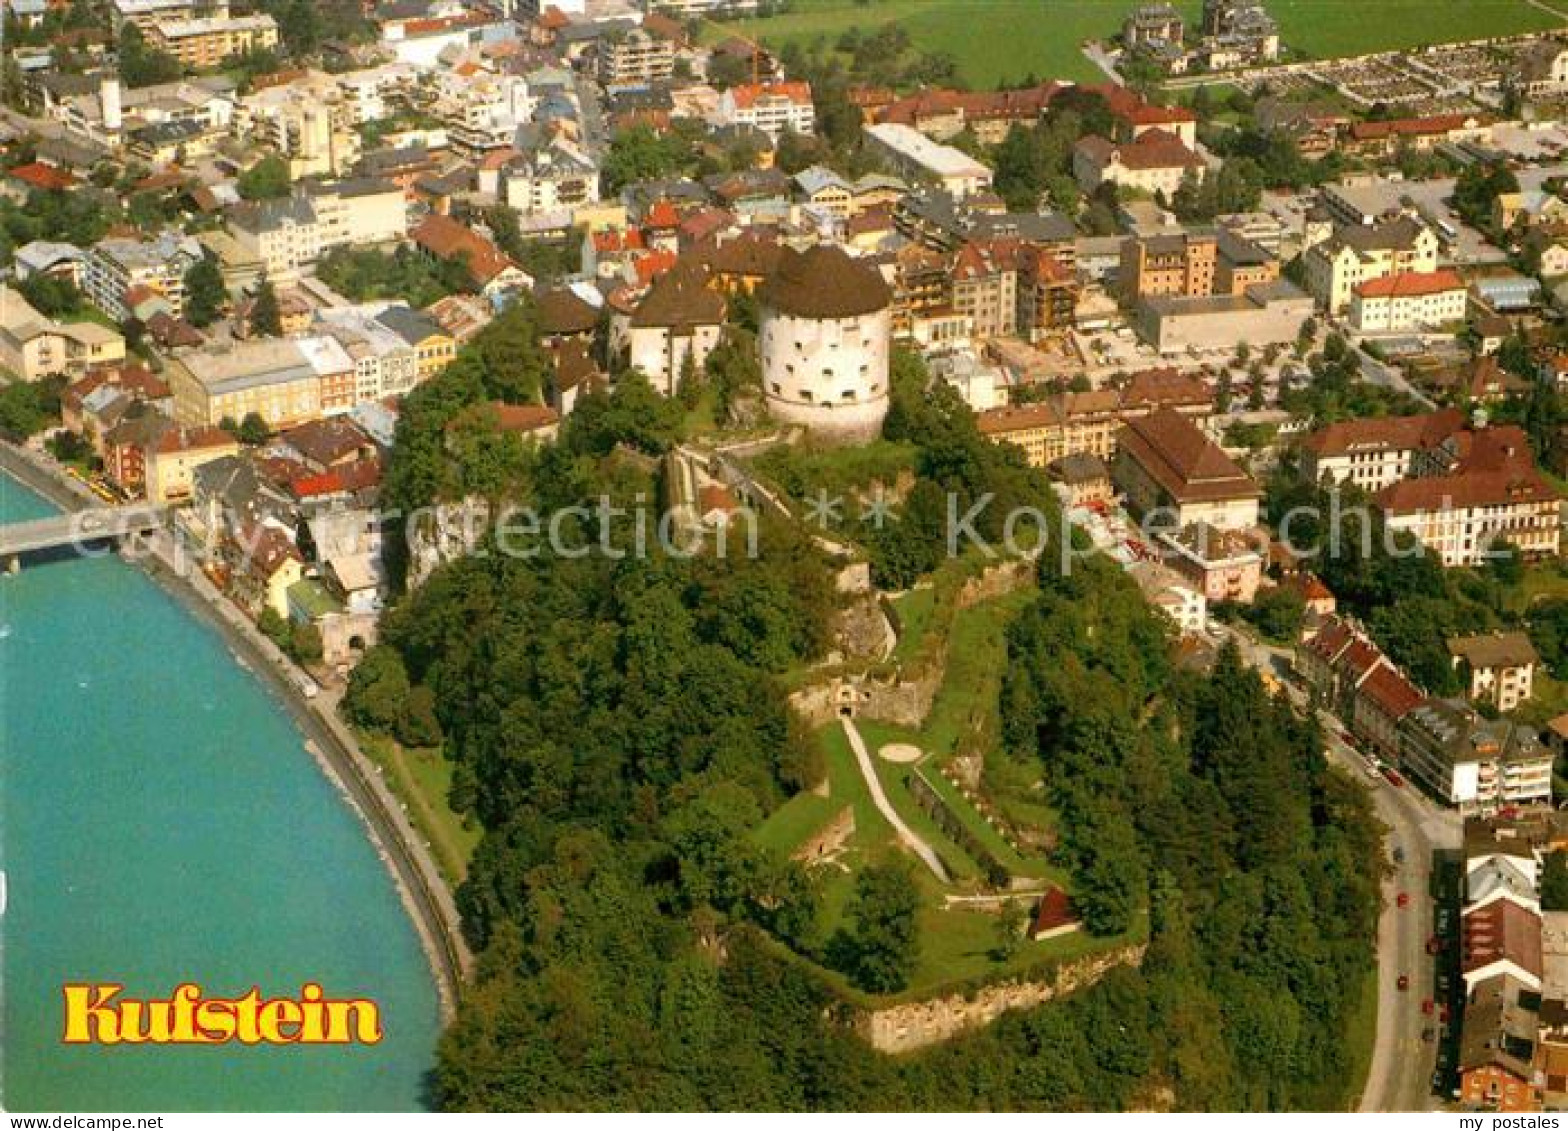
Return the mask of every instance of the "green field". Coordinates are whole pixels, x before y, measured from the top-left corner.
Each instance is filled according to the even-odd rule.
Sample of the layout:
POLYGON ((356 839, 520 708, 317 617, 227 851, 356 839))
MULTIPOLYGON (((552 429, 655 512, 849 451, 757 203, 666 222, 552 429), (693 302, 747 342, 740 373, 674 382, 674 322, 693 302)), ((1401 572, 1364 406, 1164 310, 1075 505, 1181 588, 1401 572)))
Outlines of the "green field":
MULTIPOLYGON (((1375 0, 1268 0, 1267 8, 1279 22, 1285 45, 1312 57, 1325 58, 1451 41, 1512 35, 1562 26, 1565 22, 1523 0, 1375 0)), ((1568 5, 1545 0, 1546 4, 1568 14, 1568 5)))
MULTIPOLYGON (((806 43, 821 35, 830 42, 851 26, 872 27, 895 21, 908 31, 917 49, 950 52, 957 60, 962 75, 973 88, 991 88, 1029 75, 1097 82, 1106 76, 1081 52, 1083 41, 1113 36, 1136 0, 868 0, 796 0, 792 11, 775 17, 709 25, 709 38, 720 38, 736 30, 777 47, 791 41, 806 43)), ((1268 8, 1279 21, 1285 44, 1312 57, 1329 57, 1445 41, 1516 34, 1559 26, 1566 22, 1523 0, 1269 0, 1268 8)), ((1193 20, 1201 9, 1201 0, 1178 0, 1177 6, 1193 20)), ((1568 14, 1568 2, 1542 1, 1568 14)))

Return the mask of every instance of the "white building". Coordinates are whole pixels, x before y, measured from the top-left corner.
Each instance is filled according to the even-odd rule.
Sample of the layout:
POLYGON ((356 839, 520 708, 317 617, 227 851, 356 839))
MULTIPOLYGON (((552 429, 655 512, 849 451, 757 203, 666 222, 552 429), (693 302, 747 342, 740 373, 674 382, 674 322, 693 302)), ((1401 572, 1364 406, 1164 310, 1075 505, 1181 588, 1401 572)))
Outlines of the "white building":
POLYGON ((957 148, 934 141, 916 129, 897 123, 867 125, 863 131, 873 143, 873 148, 887 158, 903 176, 935 182, 954 198, 961 199, 989 189, 992 183, 992 173, 989 168, 957 148))
POLYGON ((1463 321, 1466 315, 1468 290, 1462 279, 1452 269, 1431 272, 1403 272, 1365 281, 1355 288, 1350 310, 1350 320, 1353 327, 1363 333, 1404 331, 1424 327, 1436 328, 1463 321))
POLYGON ((717 126, 749 125, 761 130, 775 139, 786 130, 801 135, 814 134, 815 111, 811 88, 807 82, 743 83, 724 91, 720 97, 713 124, 717 126))
POLYGON ((532 153, 524 155, 507 164, 503 171, 503 198, 508 205, 524 216, 540 215, 574 209, 597 202, 600 197, 600 175, 598 167, 584 151, 561 139, 555 139, 548 145, 532 153))
POLYGON ((85 262, 84 289, 89 301, 118 322, 131 317, 126 295, 134 288, 145 287, 165 298, 174 317, 182 317, 184 308, 184 276, 205 254, 195 238, 172 231, 167 231, 150 240, 115 237, 102 240, 90 249, 85 262))
POLYGON ((876 436, 889 405, 889 361, 891 330, 891 290, 876 269, 856 261, 836 246, 817 245, 803 253, 785 248, 775 273, 758 290, 761 311, 760 342, 765 400, 776 418, 837 439, 864 439, 876 436))
POLYGON ((654 388, 667 396, 674 396, 687 372, 699 377, 706 360, 721 338, 726 310, 725 296, 707 285, 707 269, 678 265, 658 278, 631 316, 628 329, 629 362, 648 377, 654 388))

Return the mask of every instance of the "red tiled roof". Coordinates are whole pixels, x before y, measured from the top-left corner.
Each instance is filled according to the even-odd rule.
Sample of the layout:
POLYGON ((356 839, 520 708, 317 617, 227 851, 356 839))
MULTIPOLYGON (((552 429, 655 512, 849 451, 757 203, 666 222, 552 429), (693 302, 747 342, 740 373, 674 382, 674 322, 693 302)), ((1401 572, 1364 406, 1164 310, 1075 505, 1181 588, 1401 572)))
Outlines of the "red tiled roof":
POLYGON ((809 83, 801 81, 770 83, 752 83, 742 84, 731 88, 730 93, 737 107, 744 109, 749 108, 764 99, 775 99, 784 98, 801 105, 810 105, 812 101, 812 91, 809 83))
POLYGON ((1408 479, 1395 483, 1378 493, 1377 502, 1380 508, 1389 514, 1404 515, 1429 511, 1466 509, 1483 506, 1517 505, 1550 501, 1558 498, 1557 491, 1533 468, 1525 470, 1475 471, 1451 475, 1408 479))
POLYGON ((1101 137, 1091 136, 1077 143, 1101 164, 1110 164, 1113 158, 1124 167, 1136 170, 1202 167, 1203 161, 1176 136, 1162 129, 1150 129, 1132 141, 1118 144, 1101 137))
POLYGON ((1541 919, 1537 914, 1509 899, 1499 899, 1465 915, 1462 924, 1462 970, 1467 974, 1498 961, 1509 961, 1538 979, 1543 971, 1541 939, 1541 919))
POLYGON ((637 259, 633 265, 640 285, 647 285, 675 266, 678 256, 674 251, 661 251, 650 253, 637 259))
POLYGON ((1322 458, 1343 455, 1357 450, 1378 449, 1413 450, 1435 442, 1465 427, 1465 414, 1458 408, 1448 408, 1432 413, 1410 416, 1349 420, 1332 424, 1307 437, 1302 444, 1322 458))
POLYGON ((64 191, 79 183, 76 177, 68 172, 40 162, 33 162, 12 168, 9 173, 10 177, 34 188, 49 191, 64 191))
POLYGON ((1078 917, 1069 897, 1062 889, 1053 886, 1044 893, 1031 926, 1031 933, 1036 935, 1046 931, 1056 930, 1077 922, 1078 917))
POLYGON ((516 265, 495 244, 459 222, 441 214, 430 214, 410 234, 415 243, 439 258, 448 259, 462 255, 473 278, 482 286, 516 265))
POLYGON ((1475 119, 1470 115, 1458 113, 1451 114, 1378 121, 1355 122, 1351 127, 1352 138, 1357 141, 1380 140, 1395 137, 1446 134, 1466 127, 1475 119))
POLYGON ((1364 298, 1388 298, 1415 297, 1465 289, 1465 284, 1458 274, 1451 270, 1446 269, 1430 272, 1401 272, 1362 282, 1355 291, 1364 298))

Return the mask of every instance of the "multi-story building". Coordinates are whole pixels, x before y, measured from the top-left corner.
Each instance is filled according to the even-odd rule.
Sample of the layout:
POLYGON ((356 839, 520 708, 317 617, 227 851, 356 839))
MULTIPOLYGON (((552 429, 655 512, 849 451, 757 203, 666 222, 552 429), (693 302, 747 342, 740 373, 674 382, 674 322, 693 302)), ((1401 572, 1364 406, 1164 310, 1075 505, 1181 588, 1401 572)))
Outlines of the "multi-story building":
POLYGON ((815 107, 809 82, 744 83, 726 90, 720 97, 712 125, 721 126, 752 126, 775 138, 786 131, 801 135, 809 135, 815 133, 815 107))
POLYGON ((1213 232, 1180 232, 1144 237, 1130 237, 1123 243, 1119 278, 1128 298, 1133 299, 1154 296, 1206 296, 1214 293, 1217 256, 1217 241, 1213 232))
POLYGON ((1046 247, 1031 243, 1021 246, 1017 254, 1018 272, 1018 303, 1017 326, 1019 334, 1032 342, 1070 330, 1073 326, 1082 287, 1074 271, 1063 265, 1058 255, 1046 247))
POLYGON ((598 71, 600 82, 607 86, 644 85, 668 81, 673 74, 676 52, 674 42, 668 38, 656 35, 641 27, 635 27, 626 31, 612 34, 600 39, 598 71))
POLYGON ((965 244, 956 254, 950 271, 952 306, 955 312, 970 320, 972 334, 978 338, 1010 336, 1017 330, 1018 300, 1017 244, 1006 241, 984 241, 965 244))
POLYGON ((1208 602, 1231 602, 1250 604, 1256 595, 1262 575, 1262 554, 1250 539, 1239 532, 1218 530, 1202 522, 1179 530, 1162 533, 1159 537, 1166 550, 1166 563, 1202 592, 1208 602))
POLYGON ((1355 287, 1350 308, 1350 320, 1353 327, 1364 333, 1403 331, 1425 327, 1434 328, 1461 322, 1465 319, 1468 299, 1468 287, 1455 271, 1445 269, 1428 273, 1402 272, 1368 280, 1355 287))
POLYGON ((446 341, 448 356, 438 365, 422 364, 419 347, 408 339, 420 332, 410 323, 413 312, 406 307, 382 303, 318 310, 316 328, 318 333, 335 341, 352 361, 352 392, 333 390, 334 396, 323 390, 323 412, 345 411, 357 405, 405 394, 450 360, 450 339, 446 341), (412 332, 407 335, 398 331, 398 326, 406 326, 412 332))
POLYGON ((362 246, 389 243, 408 233, 408 212, 406 196, 393 183, 364 178, 303 187, 287 198, 242 203, 229 210, 228 231, 242 250, 258 258, 272 281, 291 281, 327 251, 340 246, 362 246))
POLYGON ((174 318, 182 318, 184 309, 184 278, 189 269, 202 259, 204 252, 196 239, 173 231, 166 231, 150 239, 111 237, 103 239, 89 250, 84 267, 84 289, 89 300, 113 319, 123 322, 132 315, 127 295, 137 288, 145 288, 161 296, 167 303, 174 318))
POLYGON ((1440 557, 1443 566, 1473 566, 1485 563, 1494 549, 1509 545, 1528 558, 1554 557, 1559 551, 1561 523, 1559 494, 1533 466, 1517 466, 1403 480, 1379 492, 1375 499, 1389 530, 1408 533, 1440 557))
POLYGON ((91 370, 122 363, 125 358, 124 338, 116 331, 91 321, 61 322, 41 315, 21 293, 5 285, 0 285, 0 367, 24 381, 32 381, 58 373, 77 378, 91 370))
POLYGON ((1273 283, 1280 276, 1280 262, 1278 256, 1260 244, 1239 234, 1230 228, 1223 226, 1218 229, 1216 239, 1217 257, 1215 267, 1213 290, 1216 295, 1243 296, 1250 288, 1273 283))
POLYGON ((275 85, 256 90, 241 100, 234 122, 235 132, 244 139, 270 148, 288 160, 291 180, 313 177, 337 177, 347 174, 358 162, 362 151, 355 105, 345 96, 332 76, 312 73, 293 83, 275 85))
POLYGON ((1528 635, 1520 631, 1497 632, 1451 638, 1447 643, 1452 662, 1466 680, 1468 699, 1474 703, 1488 703, 1504 713, 1510 711, 1532 696, 1534 669, 1540 658, 1528 635))
POLYGON ((503 195, 507 204, 525 216, 544 214, 578 208, 600 199, 600 176, 598 167, 586 152, 559 138, 545 146, 510 162, 502 169, 503 195))
POLYGON ((1164 408, 1129 421, 1120 433, 1112 477, 1133 510, 1148 519, 1158 517, 1169 519, 1164 525, 1180 528, 1201 522, 1219 530, 1247 530, 1257 525, 1261 490, 1247 474, 1185 416, 1173 410, 1164 408))
POLYGON ((1487 721, 1462 702, 1432 699, 1411 710, 1400 724, 1400 766, 1441 799, 1465 812, 1488 812, 1503 806, 1550 803, 1553 755, 1531 728, 1505 720, 1487 721))
POLYGON ((707 268, 693 263, 679 263, 656 280, 630 317, 628 339, 630 363, 648 377, 654 388, 668 396, 676 395, 685 374, 699 375, 706 360, 719 341, 724 324, 726 305, 723 295, 708 286, 707 268))
POLYGON ((876 151, 886 158, 902 176, 935 184, 957 201, 991 188, 992 173, 989 168, 961 150, 935 141, 913 128, 894 123, 865 126, 864 131, 876 151))
POLYGON ((1525 99, 1559 97, 1568 92, 1568 45, 1557 39, 1546 39, 1531 45, 1517 57, 1513 74, 1508 83, 1510 89, 1525 99))
MULTIPOLYGON (((176 421, 191 426, 216 425, 225 420, 240 421, 254 412, 273 429, 288 427, 320 417, 322 376, 317 366, 328 354, 313 358, 298 341, 287 339, 262 339, 186 352, 170 359, 168 377, 174 400, 176 421)), ((353 368, 341 349, 330 355, 337 369, 353 368)))
POLYGON ((1120 143, 1098 136, 1083 137, 1074 148, 1073 161, 1074 176, 1085 192, 1092 192, 1107 183, 1172 198, 1188 175, 1201 181, 1207 171, 1202 159, 1173 133, 1157 128, 1148 130, 1129 141, 1120 143))
POLYGON ((1169 3, 1153 3, 1139 6, 1129 13, 1123 23, 1122 38, 1124 47, 1130 51, 1165 45, 1180 47, 1183 41, 1185 29, 1184 20, 1180 12, 1169 3))
POLYGON ((238 17, 225 16, 190 19, 161 19, 153 23, 148 39, 151 46, 178 59, 182 65, 194 69, 205 69, 218 66, 234 56, 275 47, 279 41, 277 24, 271 15, 256 14, 238 17))
POLYGON ((142 0, 113 0, 108 12, 117 35, 126 24, 134 25, 144 33, 150 32, 156 22, 166 20, 190 19, 200 14, 211 18, 226 17, 228 13, 227 0, 142 0))
POLYGON ((1345 311, 1351 304, 1356 288, 1367 281, 1397 274, 1436 272, 1439 242, 1434 232, 1412 216, 1400 216, 1381 223, 1370 225, 1340 225, 1332 236, 1309 247, 1303 255, 1307 288, 1317 301, 1333 314, 1345 311))
POLYGON ((1398 760, 1400 748, 1400 724, 1406 715, 1425 700, 1425 696, 1356 626, 1330 615, 1312 637, 1297 647, 1296 666, 1316 697, 1348 723, 1357 737, 1385 759, 1398 760))
POLYGON ((1349 420, 1332 424, 1308 436, 1302 443, 1302 475, 1312 482, 1348 483, 1368 492, 1375 492, 1417 473, 1417 454, 1440 445, 1466 428, 1466 417, 1460 409, 1452 408, 1415 416, 1349 420))
POLYGON ((101 451, 107 477, 126 493, 155 503, 178 502, 190 497, 193 473, 202 465, 238 451, 238 442, 231 434, 215 427, 183 427, 144 404, 127 414, 101 438, 101 451))
POLYGON ((1201 381, 1172 369, 1157 369, 1135 373, 1124 388, 1062 394, 1037 403, 997 408, 977 414, 978 429, 995 442, 1011 443, 1021 449, 1031 466, 1044 467, 1073 454, 1088 454, 1108 463, 1116 456, 1119 433, 1126 422, 1162 408, 1172 409, 1202 426, 1213 413, 1213 396, 1201 381))

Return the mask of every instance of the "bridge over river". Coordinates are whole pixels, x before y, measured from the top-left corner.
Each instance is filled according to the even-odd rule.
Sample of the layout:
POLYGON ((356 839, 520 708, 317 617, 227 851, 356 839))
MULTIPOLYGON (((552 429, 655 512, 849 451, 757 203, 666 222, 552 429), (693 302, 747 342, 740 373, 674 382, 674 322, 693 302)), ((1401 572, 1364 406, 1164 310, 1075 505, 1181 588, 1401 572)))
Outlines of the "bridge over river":
POLYGON ((10 562, 25 554, 122 538, 131 535, 151 532, 167 522, 168 508, 162 505, 132 504, 122 506, 93 508, 0 526, 0 560, 10 562))

